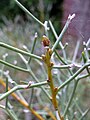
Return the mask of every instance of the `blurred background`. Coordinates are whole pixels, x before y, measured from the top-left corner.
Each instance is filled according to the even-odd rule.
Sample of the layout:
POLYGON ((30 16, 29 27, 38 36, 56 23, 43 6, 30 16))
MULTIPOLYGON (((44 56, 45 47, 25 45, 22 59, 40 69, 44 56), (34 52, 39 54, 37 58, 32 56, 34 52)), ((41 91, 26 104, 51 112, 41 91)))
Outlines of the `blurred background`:
MULTIPOLYGON (((90 0, 19 0, 27 9, 41 21, 44 23, 46 21, 51 20, 55 28, 58 35, 59 35, 64 25, 65 24, 69 14, 74 14, 75 12, 76 16, 72 21, 69 27, 62 40, 62 41, 64 45, 67 41, 69 43, 69 47, 68 52, 70 58, 72 57, 77 41, 80 41, 80 46, 78 56, 79 58, 81 55, 81 50, 83 50, 83 49, 82 45, 83 41, 87 41, 90 37, 90 0)), ((44 33, 45 35, 43 28, 30 17, 22 10, 18 7, 18 5, 13 1, 15 0, 3 0, 1 1, 0 2, 0 41, 2 41, 9 44, 19 48, 24 49, 22 45, 26 46, 29 50, 31 49, 34 38, 35 32, 37 32, 38 36, 38 44, 36 44, 36 47, 34 53, 40 55, 41 55, 41 38, 44 33)), ((80 98, 81 102, 80 101, 80 106, 85 108, 90 107, 90 82, 86 82, 84 81, 86 80, 82 81, 82 88, 80 85, 80 89, 76 89, 81 92, 80 98)), ((7 61, 14 64, 17 59, 18 63, 17 63, 20 67, 20 65, 24 67, 24 65, 19 57, 14 53, 10 52, 10 51, 3 48, 0 48, 0 58, 4 57, 2 55, 8 52, 9 56, 8 58, 7 56, 7 61)), ((7 67, 4 69, 9 69, 11 75, 13 79, 18 81, 27 79, 28 81, 29 76, 25 73, 14 71, 13 70, 7 67)), ((31 64, 33 71, 35 71, 38 78, 42 77, 43 80, 43 75, 39 76, 41 71, 39 70, 39 66, 35 67, 35 65, 31 64)), ((54 41, 55 43, 55 38, 53 37, 52 32, 49 32, 49 37, 53 44, 54 41)), ((18 115, 22 112, 20 108, 18 115)), ((90 115, 88 115, 87 120, 89 120, 90 116, 90 115)), ((2 67, 1 63, 0 67, 2 67)))
MULTIPOLYGON (((76 40, 80 39, 79 40, 87 41, 89 39, 90 35, 89 36, 90 28, 90 14, 89 10, 90 6, 90 1, 88 0, 87 1, 83 0, 44 0, 18 0, 39 19, 43 22, 50 19, 53 23, 57 30, 58 34, 60 33, 62 27, 65 23, 69 14, 75 13, 77 15, 71 24, 71 28, 70 26, 69 29, 68 34, 73 35, 73 36, 76 40)), ((5 24, 5 22, 6 22, 4 17, 6 17, 7 20, 12 20, 12 22, 18 22, 19 24, 23 24, 23 22, 28 21, 29 18, 28 17, 16 4, 14 1, 15 0, 2 0, 4 1, 0 2, 0 17, 1 25, 5 24)))

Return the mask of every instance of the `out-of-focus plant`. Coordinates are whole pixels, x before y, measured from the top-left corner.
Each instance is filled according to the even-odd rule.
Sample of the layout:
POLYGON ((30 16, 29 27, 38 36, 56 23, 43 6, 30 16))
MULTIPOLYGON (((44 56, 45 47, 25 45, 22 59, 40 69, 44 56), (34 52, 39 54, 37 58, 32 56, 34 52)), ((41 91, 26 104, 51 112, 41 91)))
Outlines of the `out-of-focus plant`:
MULTIPOLYGON (((58 1, 60 0, 19 0, 27 9, 33 13, 34 13, 34 15, 40 19, 40 21, 44 22, 44 19, 49 20, 47 19, 51 19, 52 20, 55 27, 56 29, 57 27, 57 31, 60 32, 62 27, 62 25, 60 21, 62 20, 63 13, 63 9, 62 4, 63 4, 63 0, 58 1)), ((23 9, 19 9, 19 8, 15 3, 13 0, 7 0, 9 1, 3 0, 4 1, 0 2, 0 26, 2 26, 4 17, 5 15, 9 20, 13 20, 14 22, 14 20, 18 15, 21 19, 19 20, 23 19, 24 21, 28 21, 28 16, 21 10, 23 9)))
POLYGON ((25 112, 27 110, 31 113, 37 118, 34 119, 44 120, 48 119, 59 120, 66 120, 64 119, 71 120, 75 119, 82 120, 85 116, 85 119, 88 112, 89 112, 89 108, 88 108, 84 111, 82 110, 78 104, 79 99, 78 98, 77 94, 79 94, 80 93, 75 94, 79 81, 84 78, 85 79, 89 77, 90 75, 89 69, 90 65, 89 54, 89 49, 90 41, 89 39, 87 43, 83 42, 84 49, 82 53, 82 57, 79 61, 81 62, 77 63, 76 59, 78 52, 79 46, 79 42, 77 43, 75 51, 73 57, 73 59, 71 60, 67 58, 67 48, 68 44, 63 45, 62 42, 62 38, 69 25, 71 21, 75 16, 75 14, 71 15, 69 15, 66 23, 64 27, 59 36, 57 34, 51 22, 52 21, 45 21, 44 23, 42 22, 38 19, 24 7, 21 3, 16 0, 14 0, 21 9, 22 9, 38 23, 44 28, 44 34, 41 41, 36 40, 38 39, 37 33, 35 34, 32 47, 29 50, 28 47, 29 47, 26 42, 24 47, 25 50, 20 49, 15 46, 9 45, 3 42, 0 42, 0 47, 11 51, 12 54, 16 54, 16 52, 19 59, 20 60, 15 61, 14 60, 14 64, 10 63, 8 54, 3 55, 2 59, 0 59, 0 63, 2 64, 0 72, 1 73, 0 84, 7 90, 3 93, 1 93, 0 97, 0 101, 4 99, 6 100, 6 104, 4 105, 0 105, 0 108, 4 109, 4 110, 7 114, 13 120, 23 119, 21 114, 19 115, 14 111, 15 107, 14 104, 12 107, 10 95, 18 101, 22 106, 26 108, 25 112), (13 80, 11 77, 9 71, 6 71, 6 66, 10 67, 12 70, 24 72, 22 73, 20 78, 24 77, 25 73, 29 75, 28 79, 23 80, 23 82, 21 78, 20 81, 21 82, 17 82, 13 75, 13 80), (52 30, 53 34, 56 39, 56 41, 53 45, 49 37, 49 32, 50 28, 52 30), (36 54, 34 53, 37 46, 36 47, 37 42, 42 43, 41 48, 41 52, 37 55, 37 51, 36 49, 36 54), (56 50, 58 44, 60 47, 60 51, 56 50), (21 66, 18 61, 22 61, 23 65, 21 66), (38 65, 38 77, 37 76, 36 70, 38 65), (32 70, 32 65, 33 65, 35 70, 32 70), (34 103, 35 98, 37 102, 37 103, 38 104, 34 103), (27 98, 28 96, 29 100, 27 102, 27 98), (62 51, 62 57, 60 54, 62 51))
MULTIPOLYGON (((46 0, 45 1, 43 0, 19 0, 26 8, 32 12, 34 12, 35 16, 36 16, 42 20, 43 22, 44 18, 44 17, 48 19, 50 17, 48 16, 53 17, 54 17, 58 14, 60 13, 61 16, 62 12, 58 10, 63 8, 59 6, 62 4, 63 0, 59 1, 58 0, 54 1, 55 0, 48 0, 50 1, 46 0)), ((13 18, 17 15, 23 15, 21 16, 25 17, 25 15, 21 9, 19 9, 13 0, 7 0, 9 1, 3 0, 4 1, 0 2, 0 13, 1 17, 3 15, 8 17, 9 18, 13 18)))

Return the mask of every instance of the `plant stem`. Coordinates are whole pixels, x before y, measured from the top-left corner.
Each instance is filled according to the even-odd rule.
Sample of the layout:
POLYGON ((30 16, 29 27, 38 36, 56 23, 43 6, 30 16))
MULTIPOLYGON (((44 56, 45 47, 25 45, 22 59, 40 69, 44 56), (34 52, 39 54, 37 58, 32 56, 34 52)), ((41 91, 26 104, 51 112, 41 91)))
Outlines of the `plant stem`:
POLYGON ((18 66, 16 66, 5 61, 1 60, 0 59, 0 63, 1 63, 12 68, 16 69, 20 71, 26 72, 30 72, 26 69, 22 68, 18 66))
MULTIPOLYGON (((8 92, 8 78, 6 78, 6 92, 8 92)), ((5 107, 8 108, 8 95, 6 98, 6 103, 5 107)))
POLYGON ((22 50, 14 47, 10 45, 6 44, 2 42, 0 42, 0 46, 11 50, 18 53, 24 54, 24 55, 32 57, 36 59, 42 60, 42 58, 41 57, 30 53, 22 50))
POLYGON ((0 96, 0 101, 7 97, 8 96, 12 93, 16 91, 16 90, 25 89, 36 87, 40 87, 40 86, 48 84, 47 83, 47 81, 44 82, 31 84, 30 86, 26 85, 18 85, 12 88, 12 89, 0 96))
POLYGON ((72 68, 73 64, 69 64, 67 65, 55 65, 54 64, 53 69, 65 69, 72 68))
POLYGON ((47 67, 48 80, 47 80, 50 87, 51 93, 52 95, 51 100, 53 104, 55 111, 57 111, 60 118, 62 120, 62 118, 58 109, 58 103, 56 97, 57 88, 54 86, 54 83, 52 77, 52 70, 51 72, 52 68, 53 65, 50 60, 51 59, 51 55, 50 52, 51 54, 51 49, 47 48, 46 51, 45 55, 45 59, 43 59, 47 67))
MULTIPOLYGON (((29 66, 29 72, 30 74, 37 83, 39 83, 39 81, 33 72, 30 68, 29 66)), ((50 101, 50 95, 49 94, 45 89, 45 87, 44 89, 42 85, 40 88, 41 88, 48 98, 50 101)))
MULTIPOLYGON (((58 35, 57 34, 51 21, 49 21, 50 26, 53 33, 56 39, 58 39, 58 35)), ((66 60, 66 51, 65 53, 64 47, 61 41, 60 40, 59 44, 62 50, 64 59, 66 60)))
POLYGON ((90 66, 90 63, 86 63, 85 65, 80 68, 77 72, 66 81, 61 85, 58 87, 58 91, 68 84, 69 83, 77 76, 88 66, 90 66))
POLYGON ((6 110, 12 120, 18 120, 17 116, 13 113, 13 111, 7 108, 6 110))
POLYGON ((54 51, 61 40, 69 25, 72 19, 72 17, 73 19, 75 15, 74 13, 71 17, 70 14, 65 25, 59 36, 54 44, 52 48, 52 51, 54 51))
MULTIPOLYGON (((33 54, 36 42, 37 38, 37 33, 35 33, 35 37, 31 51, 31 54, 33 54)), ((28 61, 28 64, 30 64, 31 60, 31 56, 28 61)))
POLYGON ((78 80, 75 80, 74 83, 74 87, 72 91, 71 96, 70 95, 69 100, 65 109, 63 116, 65 117, 65 115, 66 115, 70 105, 74 96, 78 82, 78 80))
MULTIPOLYGON (((63 64, 68 65, 65 60, 63 60, 61 56, 60 56, 56 50, 55 49, 55 53, 59 59, 63 64)), ((69 73, 72 75, 73 75, 72 71, 68 68, 69 73)))
MULTIPOLYGON (((70 97, 65 110, 63 115, 65 118, 65 114, 66 115, 71 103, 75 93, 77 85, 78 85, 79 80, 87 77, 90 76, 89 74, 88 74, 81 76, 77 78, 74 82, 74 88, 73 89, 70 97)), ((81 111, 80 113, 82 113, 81 111)))
POLYGON ((87 109, 82 115, 80 119, 78 120, 83 120, 83 119, 87 114, 90 110, 90 109, 87 109))
POLYGON ((49 19, 49 23, 52 31, 56 39, 58 38, 58 35, 57 34, 51 21, 49 19))
MULTIPOLYGON (((12 93, 12 95, 14 98, 17 99, 22 105, 25 106, 30 112, 33 113, 39 120, 45 120, 35 111, 32 108, 31 109, 28 103, 19 98, 15 93, 12 93, 12 92, 15 92, 16 90, 20 90, 20 89, 28 89, 26 87, 28 87, 29 88, 30 86, 29 87, 27 85, 18 85, 18 86, 16 86, 13 88, 11 90, 10 88, 7 89, 9 90, 6 94, 6 96, 12 93), (9 92, 9 91, 11 91, 9 92)), ((39 86, 47 84, 47 81, 46 82, 43 82, 39 84, 39 83, 36 83, 36 84, 31 85, 33 87, 37 86, 38 88, 39 86)), ((6 87, 6 84, 3 81, 2 79, 0 79, 0 84, 2 84, 3 86, 6 87)), ((5 98, 5 96, 3 96, 5 98)))
POLYGON ((30 16, 41 25, 44 27, 45 27, 43 23, 39 20, 29 11, 17 0, 14 0, 20 8, 30 16))

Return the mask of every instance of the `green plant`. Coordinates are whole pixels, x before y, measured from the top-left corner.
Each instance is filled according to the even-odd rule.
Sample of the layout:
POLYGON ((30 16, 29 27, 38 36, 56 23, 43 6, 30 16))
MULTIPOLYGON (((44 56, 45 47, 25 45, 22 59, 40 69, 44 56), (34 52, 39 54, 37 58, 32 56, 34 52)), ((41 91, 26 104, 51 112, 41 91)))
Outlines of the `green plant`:
POLYGON ((4 64, 3 65, 2 68, 0 72, 1 72, 0 84, 6 88, 6 92, 1 94, 0 99, 0 101, 6 98, 6 102, 5 106, 1 105, 0 106, 9 115, 11 119, 16 120, 18 120, 17 114, 15 114, 14 109, 11 109, 10 105, 11 107, 9 96, 11 95, 16 99, 34 115, 35 115, 37 119, 43 120, 48 118, 48 119, 59 120, 69 119, 71 120, 73 119, 82 120, 86 115, 89 111, 89 109, 88 109, 84 112, 82 112, 81 108, 80 108, 76 99, 77 96, 76 96, 75 92, 78 85, 78 83, 81 79, 89 77, 90 74, 89 69, 90 64, 89 57, 89 49, 88 47, 90 43, 90 39, 86 44, 84 41, 84 50, 82 53, 82 57, 83 63, 79 60, 81 62, 77 63, 76 61, 76 57, 78 52, 79 44, 78 42, 77 44, 74 55, 72 60, 67 59, 66 49, 67 45, 66 43, 64 47, 61 40, 71 21, 75 16, 75 14, 69 16, 65 25, 62 31, 59 36, 57 34, 50 20, 49 23, 50 28, 48 26, 48 21, 45 21, 45 24, 40 21, 32 14, 20 3, 16 0, 14 1, 29 15, 38 23, 43 27, 45 31, 45 35, 42 37, 42 41, 43 47, 44 48, 43 55, 38 55, 34 54, 34 50, 36 46, 37 35, 35 34, 33 45, 30 52, 26 47, 26 51, 20 49, 7 44, 2 42, 0 42, 0 47, 3 47, 7 49, 11 50, 11 52, 15 52, 19 55, 23 62, 25 67, 21 67, 7 62, 7 55, 3 55, 3 59, 4 60, 0 59, 0 63, 4 64), (30 75, 29 79, 31 79, 28 81, 22 81, 22 85, 14 80, 12 80, 8 72, 4 72, 5 66, 8 66, 15 69, 28 74, 30 75), (40 107, 36 110, 34 110, 35 105, 32 106, 32 95, 34 96, 33 89, 36 89, 35 88, 39 89, 40 88, 41 89, 40 93, 38 97, 38 103, 40 107), (31 61, 33 65, 38 63, 42 69, 41 69, 39 78, 37 78, 33 71, 31 67, 31 61), (28 89, 32 90, 31 100, 28 103, 22 94, 20 90, 24 90, 26 94, 28 89), (51 42, 49 39, 49 29, 51 28, 52 31, 56 39, 56 42, 52 45, 51 46, 51 42), (59 46, 60 44, 60 51, 62 51, 62 56, 60 56, 59 51, 56 49, 58 44, 59 46), (13 88, 9 87, 9 83, 13 84, 13 88), (76 114, 76 111, 78 111, 78 114, 76 114), (33 79, 35 81, 32 81, 32 77, 33 79))

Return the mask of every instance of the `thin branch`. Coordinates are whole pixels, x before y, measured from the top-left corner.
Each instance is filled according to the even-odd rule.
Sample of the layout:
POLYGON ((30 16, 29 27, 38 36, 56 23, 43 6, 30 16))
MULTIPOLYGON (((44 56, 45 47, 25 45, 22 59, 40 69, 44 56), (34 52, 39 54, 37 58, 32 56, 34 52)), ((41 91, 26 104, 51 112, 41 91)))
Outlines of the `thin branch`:
POLYGON ((7 62, 0 59, 0 63, 1 63, 12 68, 16 69, 20 71, 27 72, 28 74, 29 70, 22 68, 18 66, 16 66, 7 62))
MULTIPOLYGON (((32 109, 26 101, 24 101, 21 99, 20 98, 17 94, 13 93, 11 95, 21 104, 25 107, 33 114, 40 120, 44 120, 36 111, 32 109)), ((6 86, 5 81, 4 83, 2 79, 0 79, 0 84, 2 84, 5 88, 6 86)), ((9 88, 8 86, 8 90, 12 90, 9 88)))
POLYGON ((71 68, 75 65, 71 64, 67 64, 69 65, 55 65, 54 64, 53 69, 66 69, 71 68))
POLYGON ((0 46, 8 49, 18 53, 24 54, 24 55, 32 57, 36 59, 42 60, 42 58, 41 57, 30 53, 22 50, 14 47, 10 45, 6 44, 2 42, 0 42, 0 46))
POLYGON ((65 115, 66 115, 71 103, 75 93, 78 82, 79 81, 75 81, 74 84, 74 86, 71 94, 69 98, 69 100, 65 109, 63 116, 65 117, 65 115))
POLYGON ((77 72, 66 81, 61 85, 58 87, 58 91, 68 84, 69 83, 76 77, 88 66, 90 66, 90 63, 86 63, 85 65, 80 68, 77 72))
POLYGON ((59 36, 54 44, 52 48, 52 51, 54 51, 58 44, 61 40, 64 34, 68 28, 69 25, 71 21, 75 16, 75 14, 71 15, 70 14, 65 25, 59 36))
MULTIPOLYGON (((33 44, 31 51, 31 54, 33 54, 36 43, 37 39, 37 33, 35 33, 33 44)), ((28 64, 30 64, 31 60, 31 56, 28 61, 28 64)))
MULTIPOLYGON (((8 92, 8 78, 6 78, 6 92, 8 92)), ((8 95, 6 98, 6 103, 5 107, 8 108, 8 95)))
POLYGON ((87 114, 90 110, 90 109, 87 109, 82 115, 80 119, 78 120, 83 120, 83 119, 87 114))
POLYGON ((44 27, 45 27, 43 23, 39 20, 29 11, 17 0, 14 0, 19 7, 30 16, 41 25, 44 27))
POLYGON ((13 88, 7 92, 0 96, 0 101, 7 97, 8 96, 12 93, 16 91, 16 90, 27 89, 35 87, 39 87, 43 85, 46 85, 47 83, 47 81, 39 83, 35 83, 30 85, 18 85, 13 88))

